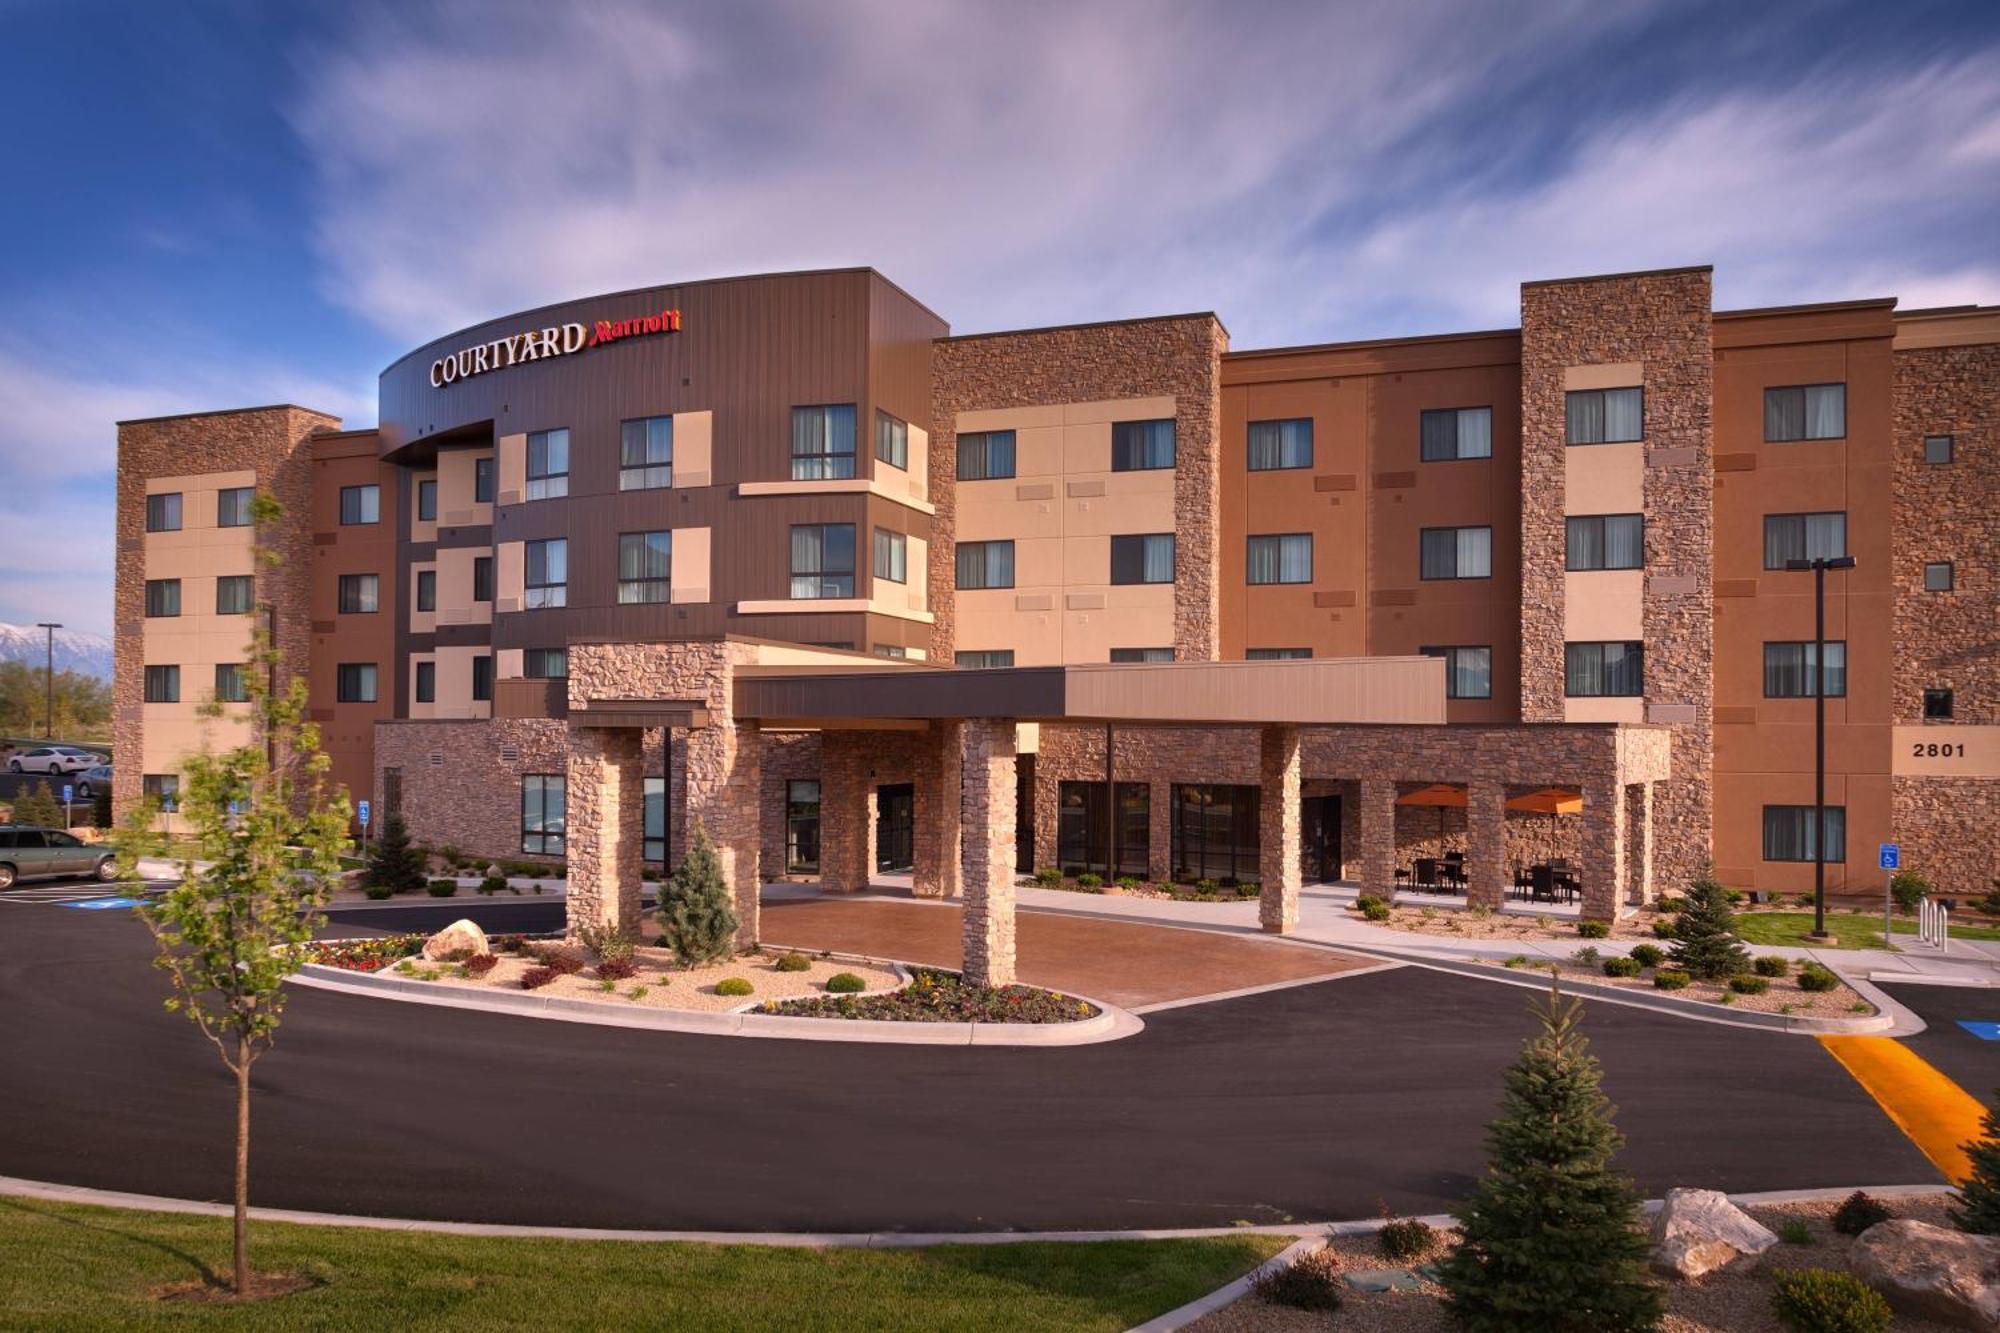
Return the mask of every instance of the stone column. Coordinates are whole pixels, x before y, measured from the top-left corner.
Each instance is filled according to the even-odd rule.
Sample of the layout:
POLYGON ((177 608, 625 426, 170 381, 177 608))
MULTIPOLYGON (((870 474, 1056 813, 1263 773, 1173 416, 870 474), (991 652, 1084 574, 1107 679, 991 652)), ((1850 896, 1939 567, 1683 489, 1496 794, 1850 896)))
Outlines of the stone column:
POLYGON ((643 733, 638 729, 580 728, 570 730, 565 785, 566 846, 569 876, 566 899, 567 933, 573 939, 586 929, 639 932, 643 843, 643 733))
POLYGON ((1505 814, 1505 786, 1497 781, 1468 782, 1467 823, 1468 902, 1498 910, 1504 905, 1509 879, 1506 851, 1505 814))
POLYGON ((1297 927, 1301 878, 1301 773, 1300 732, 1297 726, 1270 725, 1260 728, 1259 873, 1260 877, 1259 920, 1266 933, 1285 933, 1297 927))
POLYGON ((1395 886, 1395 831, 1397 784, 1393 781, 1363 779, 1359 782, 1361 855, 1360 892, 1393 899, 1395 886))
POLYGON ((974 719, 963 723, 961 827, 963 839, 963 974, 970 985, 1004 987, 1015 980, 1015 913, 1016 761, 1014 724, 1008 720, 974 719))
POLYGON ((1583 894, 1581 912, 1582 919, 1609 921, 1616 919, 1619 898, 1625 882, 1625 848, 1626 826, 1623 786, 1613 780, 1585 784, 1582 839, 1583 894))
POLYGON ((689 732, 686 747, 686 825, 690 842, 697 822, 705 828, 716 850, 722 873, 734 893, 739 924, 738 948, 753 948, 759 933, 761 875, 759 802, 761 789, 761 734, 754 723, 716 723, 689 732))
POLYGON ((1628 785, 1627 840, 1629 901, 1635 905, 1650 903, 1654 896, 1653 873, 1654 840, 1653 813, 1653 785, 1650 781, 1628 785))
POLYGON ((1165 883, 1172 879, 1172 783, 1165 781, 1154 781, 1149 784, 1149 809, 1148 876, 1153 882, 1165 883))
POLYGON ((933 722, 931 731, 920 748, 915 775, 915 848, 914 891, 921 896, 949 898, 961 896, 961 809, 963 722, 948 719, 933 722))
POLYGON ((867 733, 848 731, 822 732, 822 773, 820 841, 821 863, 820 886, 824 892, 851 893, 863 891, 869 886, 876 862, 876 788, 869 774, 867 733))

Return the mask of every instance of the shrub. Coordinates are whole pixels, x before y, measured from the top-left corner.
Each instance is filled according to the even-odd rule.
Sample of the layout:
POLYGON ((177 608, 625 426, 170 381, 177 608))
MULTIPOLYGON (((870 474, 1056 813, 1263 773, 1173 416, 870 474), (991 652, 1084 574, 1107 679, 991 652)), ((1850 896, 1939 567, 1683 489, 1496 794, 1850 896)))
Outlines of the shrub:
POLYGON ((683 966, 691 967, 728 956, 739 925, 732 894, 721 873, 720 864, 705 827, 698 822, 684 859, 661 889, 655 919, 659 926, 661 943, 672 951, 683 966))
POLYGON ((1689 889, 1687 905, 1677 918, 1671 954, 1675 967, 1704 980, 1720 980, 1737 974, 1749 967, 1749 955, 1735 932, 1733 915, 1724 889, 1705 866, 1689 889))
POLYGON ((1076 877, 1076 882, 1080 887, 1092 889, 1101 887, 1103 883, 1103 877, 1094 872, 1083 872, 1076 877))
POLYGON ((1595 946, 1586 945, 1572 952, 1571 961, 1586 968, 1596 967, 1602 960, 1602 956, 1595 946))
POLYGON ((1419 1219, 1392 1219, 1386 1222, 1377 1235, 1384 1255, 1397 1262, 1405 1262, 1421 1258, 1430 1252, 1437 1240, 1436 1229, 1419 1219))
POLYGON ((1811 1230, 1807 1223, 1801 1219, 1794 1218, 1783 1221, 1777 1228, 1777 1234, 1784 1243, 1797 1246, 1807 1246, 1815 1243, 1811 1230))
POLYGON ((521 985, 524 990, 538 989, 549 984, 564 973, 551 966, 538 966, 526 970, 521 979, 521 985))
POLYGON ((1913 869, 1904 869, 1898 871, 1890 880, 1889 891, 1898 911, 1907 915, 1915 913, 1922 900, 1931 893, 1932 887, 1924 875, 1913 869))
POLYGON ((1362 909, 1364 917, 1369 921, 1380 922, 1389 920, 1391 916, 1391 910, 1387 904, 1377 900, 1362 909))
POLYGON ((1614 957, 1604 960, 1603 969, 1605 975, 1613 977, 1634 977, 1640 974, 1641 965, 1637 959, 1629 957, 1614 957))
POLYGON ((1790 968, 1789 960, 1780 956, 1767 955, 1754 958, 1753 969, 1757 976, 1768 978, 1776 978, 1788 975, 1790 968))
POLYGON ((1663 969, 1655 972, 1653 980, 1656 988, 1664 990, 1676 990, 1685 988, 1690 985, 1692 978, 1688 972, 1671 969, 1663 969))
POLYGON ((478 888, 478 892, 483 895, 490 895, 509 890, 509 886, 505 878, 498 875, 490 874, 483 878, 478 888))
POLYGON ((367 898, 374 900, 383 900, 393 895, 394 890, 386 885, 369 884, 364 886, 363 891, 367 898))
POLYGON ((440 878, 429 881, 428 886, 428 893, 434 897, 447 897, 454 896, 458 889, 457 881, 450 879, 440 878))
POLYGON ((1608 937, 1611 929, 1609 923, 1595 920, 1582 920, 1576 925, 1577 933, 1580 937, 1588 939, 1602 939, 1608 937))
POLYGON ((777 959, 774 966, 776 971, 787 973, 803 972, 810 969, 811 963, 804 955, 793 952, 784 955, 777 959))
POLYGON ((1664 940, 1671 940, 1675 937, 1676 923, 1672 918, 1660 918, 1653 921, 1651 928, 1655 937, 1664 940))
POLYGON ((847 994, 858 993, 866 989, 866 981, 858 975, 850 972, 841 972, 829 977, 825 984, 825 989, 830 992, 847 994))
POLYGON ((1813 1268, 1780 1274, 1775 1281, 1774 1308, 1782 1320, 1800 1333, 1883 1333, 1891 1327, 1893 1315, 1884 1297, 1851 1273, 1813 1268))
POLYGON ((1642 943, 1631 947, 1630 957, 1645 968, 1658 967, 1664 960, 1664 953, 1658 946, 1648 943, 1642 943))
POLYGON ((630 978, 637 974, 637 965, 628 958, 620 959, 611 959, 607 958, 599 962, 596 969, 596 974, 600 980, 608 982, 630 978))
POLYGON ((1810 962, 1801 967, 1797 980, 1800 989, 1810 992, 1829 992, 1835 990, 1840 984, 1838 976, 1822 965, 1815 962, 1810 962))
POLYGON ((1971 1173, 1960 1185, 1959 1199, 1951 1212, 1951 1220, 1958 1229, 1973 1234, 2000 1235, 2000 1100, 1987 1109, 1982 1120, 1981 1137, 1965 1144, 1964 1149, 1970 1161, 1971 1173))
POLYGON ((1365 913, 1372 906, 1387 906, 1386 900, 1378 895, 1370 893, 1365 893, 1358 896, 1354 905, 1356 909, 1365 913))
POLYGON ((1332 1311, 1339 1309, 1343 1300, 1344 1288, 1338 1259, 1328 1250, 1322 1249, 1303 1254, 1290 1265, 1265 1269, 1252 1278, 1252 1286, 1258 1296, 1271 1303, 1305 1310, 1332 1311))
POLYGON ((726 977, 716 983, 714 990, 717 995, 737 997, 748 996, 754 993, 754 988, 749 980, 739 977, 726 977))
POLYGON ((1731 992, 1744 995, 1758 995, 1766 993, 1770 987, 1770 981, 1767 977, 1756 975, 1739 975, 1729 979, 1727 985, 1731 992))
POLYGON ((1045 887, 1054 887, 1060 885, 1063 879, 1062 871, 1056 867, 1041 867, 1034 872, 1033 879, 1039 885, 1045 887))
POLYGON ((1137 889, 1141 887, 1142 881, 1135 876, 1126 875, 1117 877, 1115 882, 1118 887, 1128 891, 1137 889))
POLYGON ((576 940, 593 955, 603 961, 622 962, 631 961, 638 943, 632 932, 626 929, 598 923, 580 925, 575 932, 576 940))
POLYGON ((1504 961, 1503 966, 1510 969, 1525 967, 1529 965, 1529 959, 1523 955, 1514 955, 1504 961))
POLYGON ((1843 1235, 1858 1236, 1876 1224, 1891 1219, 1894 1215, 1882 1203, 1859 1189, 1844 1200, 1833 1216, 1832 1223, 1835 1229, 1843 1235))
POLYGON ((473 978, 482 977, 493 970, 497 966, 498 960, 497 954, 476 954, 466 959, 461 966, 466 975, 473 978))
POLYGON ((1256 881, 1242 881, 1235 887, 1238 898, 1255 898, 1261 896, 1261 884, 1256 881))
POLYGON ((1198 892, 1206 894, 1211 894, 1216 892, 1219 886, 1216 880, 1208 878, 1204 878, 1196 881, 1195 887, 1198 892))

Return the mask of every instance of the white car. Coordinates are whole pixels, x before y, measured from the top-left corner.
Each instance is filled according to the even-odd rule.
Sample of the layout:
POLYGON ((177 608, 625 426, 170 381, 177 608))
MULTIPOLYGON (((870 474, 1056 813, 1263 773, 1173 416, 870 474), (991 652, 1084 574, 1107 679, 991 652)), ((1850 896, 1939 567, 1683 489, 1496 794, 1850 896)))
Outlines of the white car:
POLYGON ((99 766, 104 760, 100 753, 71 746, 53 745, 32 748, 17 754, 9 761, 8 768, 13 773, 39 773, 65 775, 99 766))

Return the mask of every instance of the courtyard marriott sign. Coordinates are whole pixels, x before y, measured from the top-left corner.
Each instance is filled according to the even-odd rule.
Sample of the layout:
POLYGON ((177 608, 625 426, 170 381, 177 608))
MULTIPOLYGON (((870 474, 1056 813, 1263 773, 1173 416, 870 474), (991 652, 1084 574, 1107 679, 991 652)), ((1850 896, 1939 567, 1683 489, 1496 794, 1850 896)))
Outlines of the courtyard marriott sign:
POLYGON ((634 337, 679 332, 682 312, 672 308, 652 314, 617 320, 598 320, 592 328, 574 322, 533 330, 465 348, 434 361, 430 369, 430 384, 441 388, 462 379, 527 362, 576 353, 590 347, 634 337))

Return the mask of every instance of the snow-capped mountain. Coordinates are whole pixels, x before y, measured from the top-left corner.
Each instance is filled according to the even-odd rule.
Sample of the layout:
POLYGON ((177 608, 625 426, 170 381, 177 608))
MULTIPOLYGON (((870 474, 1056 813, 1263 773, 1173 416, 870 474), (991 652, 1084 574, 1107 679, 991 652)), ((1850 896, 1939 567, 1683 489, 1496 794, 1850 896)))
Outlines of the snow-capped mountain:
MULTIPOLYGON (((56 671, 70 670, 109 681, 113 672, 113 645, 109 638, 99 634, 59 628, 54 632, 53 660, 56 671)), ((32 625, 25 626, 0 623, 0 661, 20 661, 35 667, 43 667, 48 655, 47 631, 32 625)))

